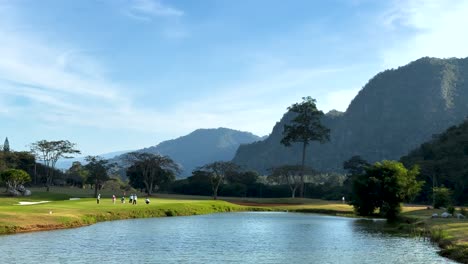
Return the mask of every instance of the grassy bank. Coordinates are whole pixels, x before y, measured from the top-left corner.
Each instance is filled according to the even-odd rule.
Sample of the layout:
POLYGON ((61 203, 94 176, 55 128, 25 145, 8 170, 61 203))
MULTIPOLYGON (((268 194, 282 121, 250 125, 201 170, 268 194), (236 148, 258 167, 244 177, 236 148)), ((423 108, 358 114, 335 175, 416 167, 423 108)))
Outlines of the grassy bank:
POLYGON ((243 206, 234 204, 224 201, 200 200, 183 199, 152 198, 150 204, 146 205, 141 195, 137 205, 132 205, 127 203, 123 204, 118 200, 114 205, 109 197, 103 196, 99 205, 94 198, 82 198, 78 200, 69 200, 69 196, 65 194, 50 192, 52 193, 36 192, 32 197, 24 198, 14 198, 0 197, 0 234, 6 234, 77 227, 88 225, 103 221, 122 219, 174 216, 183 216, 205 214, 222 212, 245 211, 266 210, 268 209, 251 206, 243 206), (26 202, 50 201, 48 203, 29 205, 19 205, 19 202, 26 202))
MULTIPOLYGON (((87 190, 68 188, 52 188, 50 192, 40 189, 33 190, 33 196, 17 198, 0 197, 0 234, 6 234, 35 231, 69 228, 88 225, 103 221, 137 218, 196 215, 223 212, 248 211, 282 211, 312 213, 318 213, 341 216, 354 217, 355 215, 351 206, 337 202, 313 199, 287 198, 259 199, 224 197, 217 201, 213 201, 210 197, 202 196, 160 195, 152 197, 149 205, 144 204, 144 195, 140 194, 138 205, 121 204, 119 198, 114 206, 111 200, 111 192, 102 192, 101 204, 96 204, 92 190, 87 190), (30 205, 17 205, 21 201, 50 201, 49 203, 30 205), (68 200, 73 197, 80 197, 80 200, 68 200)), ((398 227, 401 231, 428 236, 442 248, 441 255, 468 264, 468 221, 455 219, 430 219, 433 213, 441 213, 441 210, 429 210, 421 206, 404 206, 402 215, 406 222, 398 227)))
POLYGON ((440 214, 444 212, 443 210, 433 209, 429 210, 425 209, 420 209, 403 213, 403 217, 409 218, 410 222, 409 226, 411 231, 428 237, 434 242, 438 244, 441 249, 440 254, 445 257, 455 260, 462 263, 468 263, 468 219, 461 220, 453 218, 449 219, 435 218, 431 218, 432 214, 436 213, 440 214))

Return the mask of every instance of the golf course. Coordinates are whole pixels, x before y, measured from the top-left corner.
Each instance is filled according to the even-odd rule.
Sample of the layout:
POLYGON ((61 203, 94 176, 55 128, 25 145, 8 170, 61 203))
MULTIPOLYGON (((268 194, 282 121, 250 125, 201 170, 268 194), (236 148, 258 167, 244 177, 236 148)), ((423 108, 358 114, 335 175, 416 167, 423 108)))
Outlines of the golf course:
MULTIPOLYGON (((282 211, 306 213, 314 213, 350 217, 357 217, 353 212, 352 206, 338 202, 314 199, 296 198, 237 198, 221 197, 217 200, 204 196, 192 196, 161 194, 150 198, 150 203, 145 205, 145 196, 139 193, 138 203, 134 205, 128 203, 128 196, 124 204, 118 198, 115 205, 112 200, 112 195, 109 191, 103 192, 99 205, 92 196, 92 191, 75 188, 64 188, 56 187, 47 192, 42 188, 32 189, 33 195, 29 197, 13 197, 0 196, 0 234, 9 234, 80 227, 94 224, 100 222, 125 219, 197 215, 228 212, 255 211, 282 211)), ((442 210, 430 210, 423 206, 411 205, 403 206, 402 220, 396 224, 388 225, 389 229, 415 236, 428 237, 442 248, 442 255, 461 262, 466 263, 468 254, 468 220, 431 218, 434 213, 442 213, 442 210)))

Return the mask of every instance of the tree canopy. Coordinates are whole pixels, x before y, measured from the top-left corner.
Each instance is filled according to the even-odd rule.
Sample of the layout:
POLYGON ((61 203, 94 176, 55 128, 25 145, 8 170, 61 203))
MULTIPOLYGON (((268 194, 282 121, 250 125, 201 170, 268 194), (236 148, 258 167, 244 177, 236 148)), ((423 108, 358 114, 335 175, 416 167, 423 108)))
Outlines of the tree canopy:
POLYGON ((49 141, 45 140, 41 140, 31 144, 31 152, 35 154, 37 158, 43 162, 47 169, 46 176, 46 185, 49 187, 52 183, 54 169, 57 162, 60 158, 70 158, 74 157, 69 154, 78 154, 82 152, 75 148, 76 144, 71 142, 67 140, 49 141))
POLYGON ((84 159, 88 162, 85 166, 87 173, 87 178, 86 182, 94 185, 94 197, 97 197, 98 191, 101 187, 104 182, 110 179, 108 172, 110 166, 109 161, 99 156, 88 156, 84 159))
POLYGON ((212 163, 207 164, 199 168, 199 171, 204 171, 209 178, 211 183, 213 195, 213 199, 217 199, 219 187, 225 180, 226 174, 238 171, 240 168, 238 165, 228 161, 217 161, 212 163))
POLYGON ((300 196, 304 197, 304 177, 306 149, 310 142, 313 141, 324 142, 329 141, 330 137, 330 129, 329 129, 322 125, 321 120, 324 115, 322 111, 318 110, 316 104, 316 100, 309 96, 301 98, 304 100, 300 103, 296 103, 287 108, 289 111, 295 114, 295 115, 290 124, 284 124, 283 137, 280 143, 286 146, 290 146, 294 142, 302 143, 302 168, 300 190, 300 196))
POLYGON ((181 172, 178 164, 169 157, 165 156, 148 153, 138 152, 132 152, 127 154, 127 160, 132 164, 127 171, 127 175, 130 180, 130 184, 135 188, 141 188, 143 185, 148 195, 152 195, 154 191, 175 180, 175 175, 181 172))
POLYGON ((433 191, 433 187, 439 187, 444 186, 452 191, 451 195, 455 204, 461 205, 468 204, 468 121, 466 121, 457 126, 452 126, 442 133, 434 136, 432 140, 422 144, 406 156, 402 157, 401 161, 407 166, 419 165, 421 169, 421 173, 417 179, 425 181, 422 191, 417 200, 421 202, 432 202, 431 199, 433 191))
POLYGON ((2 181, 7 187, 7 189, 11 189, 16 190, 18 186, 30 181, 31 181, 31 179, 30 175, 26 172, 22 170, 18 169, 9 169, 0 173, 0 178, 2 181))
MULTIPOLYGON (((268 176, 268 180, 274 183, 281 184, 287 184, 291 191, 291 197, 295 199, 297 189, 302 185, 301 177, 303 173, 302 166, 296 165, 284 165, 277 167, 271 169, 271 173, 268 176)), ((308 171, 312 171, 309 168, 308 171)))
POLYGON ((382 161, 374 164, 366 168, 364 174, 356 176, 353 180, 353 191, 350 202, 354 207, 357 213, 364 216, 371 215, 378 209, 381 215, 389 219, 395 219, 398 215, 400 211, 400 203, 411 201, 417 194, 420 190, 423 182, 415 180, 420 171, 417 166, 409 170, 400 162, 392 161, 382 161))

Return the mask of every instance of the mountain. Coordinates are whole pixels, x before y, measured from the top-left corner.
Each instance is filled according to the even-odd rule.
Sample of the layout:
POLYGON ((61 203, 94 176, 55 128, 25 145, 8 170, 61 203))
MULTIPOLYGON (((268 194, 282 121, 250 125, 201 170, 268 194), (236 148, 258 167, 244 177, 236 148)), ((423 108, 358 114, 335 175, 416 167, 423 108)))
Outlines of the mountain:
POLYGON ((419 178, 425 182, 420 200, 425 201, 430 200, 432 184, 434 179, 437 186, 443 185, 453 191, 453 197, 456 204, 468 204, 468 120, 459 125, 451 127, 442 134, 434 136, 434 139, 422 144, 421 146, 412 151, 406 156, 402 157, 401 160, 406 166, 420 165, 421 170, 419 178))
MULTIPOLYGON (((81 164, 85 164, 86 163, 84 155, 83 157, 77 157, 69 159, 61 159, 57 161, 56 168, 65 170, 70 168, 73 163, 77 161, 83 163, 81 164)), ((98 155, 99 156, 105 159, 111 159, 117 156, 119 156, 130 151, 126 150, 128 151, 120 151, 107 153, 98 155)))
MULTIPOLYGON (((309 146, 306 158, 307 165, 322 171, 342 171, 342 162, 357 154, 371 162, 387 159, 398 159, 427 140, 431 139, 432 135, 440 133, 450 126, 460 123, 468 114, 468 59, 439 59, 426 57, 410 63, 405 66, 385 71, 378 74, 369 81, 352 101, 346 112, 331 111, 324 116, 322 122, 331 129, 331 141, 324 144, 314 143, 309 146)), ((286 113, 280 121, 274 127, 269 137, 263 141, 240 146, 233 160, 237 163, 264 173, 271 167, 286 164, 299 164, 301 157, 300 145, 294 145, 289 148, 282 146, 280 142, 284 125, 292 119, 292 113, 286 113)))
POLYGON ((215 129, 198 129, 185 136, 180 137, 176 139, 165 141, 155 146, 138 150, 142 152, 165 155, 169 156, 182 166, 183 171, 180 176, 184 177, 189 176, 194 169, 205 164, 216 161, 228 161, 232 159, 239 145, 250 143, 261 140, 261 138, 249 132, 243 132, 226 128, 219 128, 215 129))

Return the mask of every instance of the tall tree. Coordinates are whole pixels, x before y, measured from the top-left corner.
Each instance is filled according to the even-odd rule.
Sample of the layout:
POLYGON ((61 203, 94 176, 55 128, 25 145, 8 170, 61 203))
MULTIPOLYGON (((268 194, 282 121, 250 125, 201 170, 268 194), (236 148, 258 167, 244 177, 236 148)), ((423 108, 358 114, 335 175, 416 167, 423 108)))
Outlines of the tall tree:
POLYGON ((9 141, 7 136, 4 142, 3 149, 4 152, 9 152, 10 150, 10 146, 9 141))
POLYGON ((289 111, 297 115, 292 119, 291 124, 284 125, 283 136, 281 143, 286 146, 291 146, 293 142, 302 143, 302 159, 301 166, 302 166, 300 190, 300 196, 304 197, 304 175, 305 169, 306 149, 311 141, 317 141, 323 143, 330 140, 330 130, 321 124, 321 120, 324 115, 322 111, 318 110, 316 106, 316 100, 309 96, 301 98, 304 100, 300 103, 296 103, 287 108, 289 111))
POLYGON ((237 171, 241 168, 236 164, 231 162, 223 161, 215 161, 217 162, 210 163, 203 166, 198 169, 201 171, 205 171, 209 177, 210 179, 211 184, 213 193, 213 199, 216 200, 217 198, 219 187, 224 181, 226 176, 228 173, 237 171))
POLYGON ((127 153, 127 160, 132 163, 131 170, 126 171, 129 177, 138 177, 135 179, 129 179, 135 183, 143 183, 148 195, 152 195, 153 191, 157 188, 161 188, 161 186, 175 180, 175 175, 181 172, 178 164, 173 161, 170 157, 148 153, 136 152, 127 153))
POLYGON ((282 166, 276 167, 272 169, 270 175, 268 175, 268 180, 275 183, 280 184, 287 184, 291 191, 291 197, 294 199, 298 188, 300 187, 302 183, 301 179, 304 172, 302 166, 296 165, 284 165, 282 166))
POLYGON ((75 149, 76 144, 71 142, 67 140, 49 141, 45 140, 41 140, 31 144, 31 151, 37 155, 41 161, 42 160, 47 169, 46 174, 46 181, 47 191, 49 191, 50 186, 52 183, 53 178, 53 174, 55 167, 57 161, 61 158, 73 158, 73 156, 69 156, 69 154, 77 154, 81 153, 79 150, 75 149))
POLYGON ((108 171, 112 165, 109 164, 108 160, 104 159, 99 156, 87 156, 85 159, 88 163, 84 166, 87 171, 87 183, 94 184, 94 197, 97 199, 98 191, 101 187, 103 183, 109 179, 108 171))

